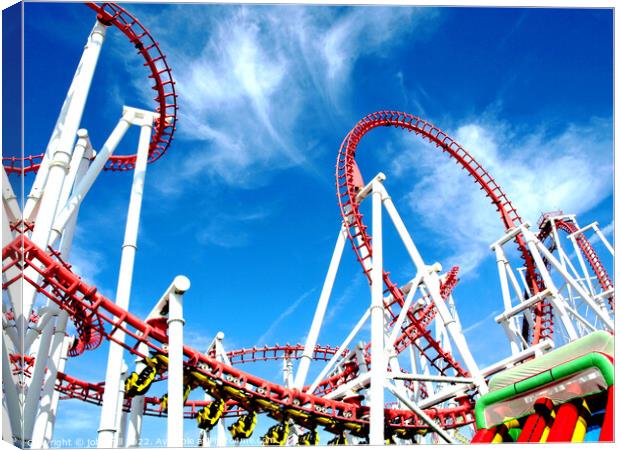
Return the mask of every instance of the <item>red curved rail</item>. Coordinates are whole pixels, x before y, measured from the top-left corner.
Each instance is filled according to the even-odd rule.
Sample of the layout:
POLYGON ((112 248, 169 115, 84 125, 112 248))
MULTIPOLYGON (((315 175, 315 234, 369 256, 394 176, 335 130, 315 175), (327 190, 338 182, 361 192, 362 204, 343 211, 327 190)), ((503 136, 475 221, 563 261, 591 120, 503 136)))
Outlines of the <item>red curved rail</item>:
MULTIPOLYGON (((177 96, 171 70, 161 49, 148 30, 132 15, 120 6, 114 3, 104 3, 100 5, 92 3, 85 4, 95 11, 100 22, 108 26, 114 26, 120 30, 135 47, 144 60, 144 66, 148 67, 151 74, 147 77, 153 81, 152 89, 156 92, 154 99, 157 105, 155 111, 161 115, 155 122, 149 150, 149 163, 157 160, 166 152, 170 145, 176 128, 177 114, 177 96)), ((44 154, 23 157, 3 157, 3 164, 7 173, 14 173, 25 174, 29 172, 36 172, 40 166, 44 154)), ((132 155, 114 155, 110 157, 105 166, 105 170, 118 171, 132 170, 135 166, 136 154, 132 155)))
MULTIPOLYGON (((585 235, 582 233, 575 237, 577 244, 597 278, 597 280, 603 292, 614 288, 614 284, 602 263, 597 253, 585 235)), ((573 221, 557 218, 554 221, 557 228, 569 234, 574 233, 579 230, 573 221)), ((551 232, 550 226, 544 226, 539 233, 538 238, 542 241, 548 237, 551 232)), ((614 301, 614 296, 609 296, 608 302, 612 310, 615 308, 614 301)), ((550 225, 548 221, 546 225, 550 225)))
MULTIPOLYGON (((350 242, 366 276, 370 282, 369 270, 364 268, 364 260, 372 257, 371 237, 362 221, 357 195, 362 186, 361 176, 355 160, 356 151, 359 143, 363 136, 373 129, 379 127, 391 127, 400 128, 416 134, 429 141, 453 158, 474 180, 486 194, 497 209, 506 230, 522 224, 522 220, 515 208, 500 187, 487 171, 462 147, 443 131, 431 124, 415 116, 403 112, 393 111, 379 111, 366 116, 355 125, 342 142, 337 159, 336 172, 336 182, 338 201, 350 242), (357 238, 361 243, 356 242, 357 238)), ((465 373, 449 352, 443 350, 421 321, 409 316, 410 321, 415 329, 417 338, 412 343, 431 361, 442 360, 444 368, 451 367, 461 374, 465 373), (428 356, 430 349, 437 353, 428 356)), ((545 337, 551 337, 553 332, 553 322, 552 307, 546 300, 535 306, 535 327, 530 339, 533 344, 545 337)), ((521 235, 515 239, 520 250, 526 269, 528 283, 535 294, 544 289, 544 285, 535 267, 534 262, 521 235)), ((404 302, 404 296, 400 288, 390 280, 389 272, 383 271, 383 281, 387 289, 400 307, 404 302)))
MULTIPOLYGON (((3 269, 19 263, 22 269, 29 268, 37 271, 43 281, 38 283, 27 275, 28 271, 23 270, 21 279, 35 287, 40 294, 48 298, 74 318, 76 311, 84 310, 90 317, 97 316, 104 327, 102 334, 106 339, 116 342, 138 358, 148 356, 141 351, 141 344, 145 344, 149 351, 166 353, 165 346, 168 340, 165 330, 144 322, 105 297, 46 252, 35 245, 25 236, 20 236, 2 250, 3 269), (127 337, 123 343, 113 336, 118 329, 127 337)), ((320 424, 328 431, 338 433, 344 428, 363 437, 368 430, 368 408, 357 404, 327 399, 294 389, 287 388, 252 375, 234 367, 219 362, 209 356, 189 347, 183 346, 184 364, 187 369, 205 376, 221 389, 226 389, 227 400, 235 401, 245 410, 263 411, 276 420, 291 418, 298 424, 307 428, 313 428, 320 424)), ((462 427, 473 422, 473 406, 470 400, 464 400, 459 405, 443 408, 432 408, 426 411, 429 416, 437 420, 438 424, 447 429, 462 427)), ((429 427, 421 418, 411 411, 390 409, 386 411, 387 426, 423 430, 429 427)), ((19 280, 13 279, 3 283, 3 290, 11 283, 19 280)))

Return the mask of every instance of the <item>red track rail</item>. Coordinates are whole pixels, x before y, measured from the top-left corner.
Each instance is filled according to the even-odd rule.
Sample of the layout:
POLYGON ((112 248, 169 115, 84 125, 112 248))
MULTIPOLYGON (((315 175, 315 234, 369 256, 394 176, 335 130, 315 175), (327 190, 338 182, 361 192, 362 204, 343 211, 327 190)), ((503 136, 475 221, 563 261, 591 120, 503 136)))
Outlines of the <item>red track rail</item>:
MULTIPOLYGON (((82 310, 91 318, 97 317, 104 326, 101 334, 108 339, 118 343, 131 353, 140 357, 146 357, 139 349, 142 342, 151 351, 166 353, 165 346, 167 339, 165 330, 149 325, 130 313, 120 308, 82 280, 69 269, 34 244, 25 236, 20 236, 4 248, 2 253, 3 269, 14 266, 21 270, 21 277, 2 283, 5 290, 12 283, 21 280, 34 286, 40 294, 45 296, 73 317, 82 310), (43 281, 39 284, 27 275, 26 268, 31 268, 38 272, 43 281), (126 334, 126 342, 119 342, 113 335, 116 330, 120 330, 126 334)), ((243 410, 263 411, 276 420, 291 418, 297 423, 308 428, 314 428, 319 424, 329 431, 337 433, 344 427, 359 435, 366 435, 368 425, 368 408, 345 402, 327 399, 284 387, 251 375, 234 367, 219 362, 209 356, 184 345, 185 367, 189 370, 206 376, 218 390, 226 390, 227 400, 236 401, 243 410), (261 400, 267 403, 269 407, 257 402, 261 400)), ((430 409, 425 411, 445 428, 457 428, 473 422, 473 406, 467 398, 455 407, 430 409)), ((389 409, 385 412, 389 426, 426 430, 429 426, 413 412, 389 409)))
MULTIPOLYGON (((120 6, 114 3, 104 3, 100 5, 92 3, 85 4, 96 12, 98 20, 107 26, 114 26, 122 32, 136 48, 138 52, 144 59, 144 66, 148 67, 151 74, 147 77, 153 81, 152 89, 157 93, 154 99, 157 104, 155 111, 160 114, 160 118, 155 121, 149 152, 149 162, 153 162, 160 158, 167 150, 171 143, 176 126, 178 106, 174 80, 165 57, 158 44, 146 28, 132 15, 120 6)), ((40 166, 44 154, 23 157, 3 157, 3 164, 7 173, 14 173, 25 174, 29 172, 36 172, 40 166)), ((135 166, 136 154, 132 155, 121 155, 111 156, 105 165, 105 170, 118 171, 132 170, 135 166)))
MULTIPOLYGON (((296 360, 301 358, 304 348, 304 344, 297 344, 293 345, 289 344, 283 345, 276 344, 273 346, 253 347, 251 348, 228 351, 227 355, 232 365, 257 362, 262 361, 268 361, 288 359, 296 360)), ((338 347, 324 346, 316 345, 312 357, 315 360, 327 361, 338 351, 338 347)), ((346 351, 343 356, 346 356, 346 351)))
MULTIPOLYGON (((597 278, 598 282, 602 289, 602 291, 606 291, 614 287, 612 280, 604 267, 598 255, 585 235, 583 233, 576 236, 576 242, 582 253, 585 257, 597 278)), ((578 229, 576 225, 573 221, 555 218, 554 221, 557 228, 569 234, 575 233, 578 229)), ((548 237, 551 232, 550 221, 547 221, 545 226, 539 231, 538 237, 542 242, 548 237)), ((614 296, 610 296, 608 300, 610 307, 614 310, 614 296)))
MULTIPOLYGON (((502 222, 507 230, 519 225, 522 221, 515 208, 500 187, 486 170, 464 149, 443 131, 422 119, 406 113, 394 111, 381 111, 369 115, 359 121, 342 142, 336 163, 336 183, 338 200, 342 216, 354 251, 370 283, 370 271, 364 268, 364 260, 372 258, 371 238, 363 222, 356 196, 361 188, 359 171, 355 159, 357 147, 363 136, 373 129, 379 127, 396 127, 412 132, 433 143, 452 158, 470 175, 490 199, 500 214, 502 222), (360 240, 361 244, 356 243, 356 239, 360 240)), ((454 359, 450 353, 443 350, 422 321, 409 314, 409 319, 416 332, 415 338, 412 342, 441 374, 447 369, 453 369, 458 373, 463 375, 464 371, 454 359)), ((536 325, 530 339, 533 344, 545 337, 551 337, 553 332, 553 320, 551 304, 544 302, 535 309, 536 325)), ((516 238, 527 272, 528 283, 534 293, 544 290, 544 285, 536 269, 532 258, 521 235, 516 238)), ((383 282, 398 306, 403 306, 404 296, 401 290, 389 277, 389 272, 383 271, 383 282)))

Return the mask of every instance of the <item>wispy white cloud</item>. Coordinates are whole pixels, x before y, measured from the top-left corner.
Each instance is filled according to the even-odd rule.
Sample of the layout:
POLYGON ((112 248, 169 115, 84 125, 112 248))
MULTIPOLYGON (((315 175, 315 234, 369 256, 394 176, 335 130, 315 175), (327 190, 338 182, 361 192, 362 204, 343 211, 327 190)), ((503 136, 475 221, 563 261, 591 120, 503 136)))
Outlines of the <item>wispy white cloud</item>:
MULTIPOLYGON (((611 120, 593 119, 588 124, 570 125, 560 132, 552 135, 543 129, 534 132, 522 134, 502 123, 495 121, 465 123, 457 128, 454 137, 465 148, 486 168, 508 195, 524 220, 534 225, 542 212, 560 209, 568 213, 580 214, 594 207, 611 194, 613 186, 613 148, 611 120)), ((488 199, 474 188, 471 180, 454 163, 428 143, 423 143, 409 135, 402 138, 407 149, 394 159, 392 169, 397 176, 413 171, 421 175, 411 187, 408 197, 410 206, 420 219, 452 252, 447 264, 460 264, 464 275, 471 274, 485 256, 489 255, 488 245, 502 235, 502 225, 488 199)))
MULTIPOLYGON (((178 138, 193 142, 193 150, 184 155, 179 170, 167 181, 163 178, 157 186, 161 192, 168 195, 182 192, 183 186, 177 179, 195 180, 205 175, 237 186, 251 187, 267 183, 274 171, 299 165, 311 173, 318 173, 313 164, 314 154, 321 151, 315 136, 333 124, 334 115, 346 110, 350 82, 355 73, 356 62, 364 56, 386 57, 396 44, 422 36, 415 24, 436 14, 431 11, 408 8, 320 8, 297 6, 263 7, 259 6, 203 7, 179 8, 166 12, 166 26, 156 25, 154 29, 174 68, 180 102, 178 138)), ((432 21, 426 21, 425 29, 432 29, 432 21)))
POLYGON ((268 339, 277 328, 280 324, 283 321, 293 313, 301 304, 304 301, 316 290, 313 288, 304 293, 300 296, 292 303, 274 320, 268 328, 257 340, 256 345, 262 345, 266 343, 268 339))

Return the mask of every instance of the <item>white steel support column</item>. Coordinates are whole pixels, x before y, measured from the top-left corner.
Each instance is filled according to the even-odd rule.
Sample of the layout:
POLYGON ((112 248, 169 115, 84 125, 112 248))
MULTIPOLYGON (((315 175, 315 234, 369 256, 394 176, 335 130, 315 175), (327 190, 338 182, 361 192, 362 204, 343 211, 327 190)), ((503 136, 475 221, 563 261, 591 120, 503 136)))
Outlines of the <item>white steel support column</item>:
POLYGON ((411 401, 403 391, 397 387, 388 382, 387 381, 386 387, 404 404, 419 416, 423 420, 443 439, 448 443, 455 443, 449 434, 444 430, 423 411, 415 402, 411 401))
POLYGON ((593 227, 597 235, 601 241, 606 247, 612 256, 613 258, 615 255, 614 250, 612 246, 611 246, 609 242, 604 235, 604 233, 599 229, 598 224, 596 221, 593 225, 593 227))
POLYGON ((13 444, 13 435, 12 426, 10 420, 10 415, 8 411, 4 397, 2 399, 2 440, 8 443, 13 444))
POLYGON ((554 283, 539 252, 536 244, 538 240, 535 235, 524 226, 521 229, 528 248, 533 258, 546 287, 551 291, 549 298, 559 317, 570 341, 576 340, 578 336, 571 320, 564 306, 564 301, 554 283))
POLYGON ((324 379, 338 361, 347 348, 359 331, 367 321, 370 314, 370 309, 367 309, 350 333, 345 339, 336 352, 324 367, 309 388, 307 392, 311 394, 317 388, 319 383, 324 379))
MULTIPOLYGON (((107 27, 97 20, 90 34, 78 66, 64 102, 48 145, 39 171, 36 177, 24 208, 24 219, 33 220, 32 214, 40 198, 47 190, 50 184, 49 174, 51 170, 50 157, 53 161, 55 151, 72 151, 77 131, 80 125, 93 77, 105 37, 107 27)), ((37 215, 37 226, 39 222, 40 211, 37 215)))
MULTIPOLYGON (((8 305, 3 302, 3 328, 6 332, 4 341, 7 343, 7 348, 14 354, 15 350, 23 347, 23 336, 18 331, 14 320, 10 326, 4 315, 8 307, 12 308, 14 313, 21 304, 23 283, 19 281, 21 274, 20 268, 15 265, 3 271, 2 276, 3 282, 12 279, 17 279, 18 281, 11 283, 6 290, 7 295, 8 305), (5 340, 8 336, 9 340, 5 340)), ((8 212, 3 206, 2 213, 2 245, 4 249, 13 239, 13 234, 10 228, 8 216, 8 212)))
MULTIPOLYGON (((452 318, 448 309, 440 294, 439 283, 438 278, 430 276, 431 275, 425 272, 423 280, 433 299, 438 312, 446 327, 466 367, 473 376, 477 380, 476 384, 481 394, 487 393, 488 388, 471 353, 463 334, 455 320, 452 318)), ((384 187, 382 183, 377 183, 377 188, 380 192, 382 196, 384 205, 413 263, 418 271, 426 270, 424 262, 391 199, 384 187)))
MULTIPOLYGON (((2 171, 2 186, 3 208, 6 208, 7 217, 11 220, 17 220, 21 219, 21 210, 18 199, 14 192, 10 181, 6 172, 5 168, 3 166, 2 171)), ((9 239, 8 235, 6 239, 9 239)))
MULTIPOLYGON (((58 405, 60 398, 60 393, 52 389, 52 393, 47 420, 41 418, 41 422, 45 424, 45 429, 42 435, 42 441, 38 443, 39 435, 36 428, 40 420, 38 416, 35 425, 35 431, 33 437, 33 448, 49 448, 53 435, 55 423, 57 416, 58 405)), ((57 372, 64 372, 67 359, 67 353, 74 339, 70 337, 65 337, 62 344, 61 355, 58 365, 57 372)), ((41 399, 44 401, 45 397, 41 399)), ((41 406, 43 409, 43 402, 41 406)))
POLYGON ((81 129, 77 131, 78 138, 73 153, 68 174, 66 175, 59 200, 59 208, 64 208, 73 190, 81 180, 86 172, 90 163, 90 158, 93 152, 92 147, 87 130, 81 129))
POLYGON ((183 374, 183 328, 184 324, 183 313, 183 295, 190 287, 190 280, 183 276, 177 276, 174 281, 175 289, 169 294, 168 329, 168 356, 169 360, 168 367, 168 402, 167 425, 167 447, 183 447, 184 434, 183 429, 183 410, 184 406, 183 393, 184 389, 183 374))
MULTIPOLYGON (((507 275, 507 260, 504 254, 502 246, 496 246, 491 249, 495 251, 502 295, 503 302, 505 311, 509 310, 512 306, 511 298, 507 275)), ((510 341, 511 352, 514 355, 519 352, 519 342, 515 339, 518 332, 516 328, 514 318, 512 317, 507 319, 508 323, 506 326, 510 341)))
MULTIPOLYGON (((133 113, 132 122, 141 126, 138 148, 127 218, 124 240, 122 247, 116 298, 116 305, 127 311, 129 307, 135 257, 137 248, 137 238, 147 165, 152 124, 157 114, 145 111, 136 110, 132 108, 126 108, 123 115, 124 119, 129 111, 133 113)), ((120 385, 121 367, 124 350, 120 343, 110 342, 104 391, 101 410, 100 425, 98 431, 98 448, 112 447, 114 442, 114 436, 116 432, 115 415, 117 408, 117 393, 120 385)), ((114 337, 123 343, 126 335, 120 330, 115 330, 114 337)))
MULTIPOLYGON (((39 412, 35 421, 32 440, 32 448, 45 448, 49 447, 54 428, 57 406, 59 398, 58 394, 54 389, 58 372, 64 370, 69 344, 65 334, 68 321, 68 312, 59 310, 51 346, 51 352, 39 408, 39 412)), ((78 138, 73 155, 69 173, 65 178, 62 192, 60 196, 59 205, 64 205, 68 198, 75 183, 80 181, 88 167, 92 150, 86 130, 78 130, 78 138)), ((65 260, 69 257, 77 218, 77 211, 72 217, 64 230, 60 244, 59 250, 65 260)))
POLYGON ((62 359, 66 360, 66 355, 67 347, 65 343, 65 333, 68 320, 68 316, 65 311, 61 311, 56 321, 56 326, 53 335, 50 356, 48 360, 47 374, 45 380, 39 406, 39 411, 36 417, 32 437, 32 448, 41 448, 45 446, 44 444, 46 432, 53 414, 52 407, 52 402, 58 371, 61 370, 59 366, 62 359))
MULTIPOLYGON (((216 360, 225 364, 230 365, 230 361, 224 348, 223 341, 225 335, 222 331, 218 331, 212 344, 214 347, 216 360)), ((228 433, 225 424, 225 418, 222 416, 215 426, 216 435, 215 444, 218 447, 226 447, 228 443, 228 433)), ((206 393, 205 393, 205 400, 215 400, 206 393)), ((209 446, 211 446, 212 441, 210 433, 208 433, 209 438, 208 441, 209 446)), ((208 354, 209 349, 204 353, 208 354)))
POLYGON ((27 391, 24 409, 24 426, 23 439, 25 443, 31 441, 37 411, 39 406, 45 374, 49 358, 48 359, 52 337, 52 331, 55 325, 55 316, 43 329, 40 338, 40 342, 36 356, 30 384, 27 391))
MULTIPOLYGON (((139 446, 141 435, 143 417, 145 400, 144 395, 140 395, 138 396, 134 396, 131 401, 131 407, 129 421, 127 429, 126 447, 131 448, 139 446)), ((141 358, 136 359, 135 369, 139 374, 146 366, 141 358)), ((142 354, 147 355, 149 350, 147 345, 144 343, 140 343, 137 350, 142 354)))
MULTIPOLYGON (((59 141, 52 156, 49 166, 47 180, 45 184, 45 190, 40 201, 40 205, 31 239, 33 243, 46 251, 51 229, 56 214, 65 177, 69 170, 73 149, 73 143, 77 129, 77 124, 73 133, 69 135, 63 131, 60 136, 59 141)), ((35 287, 29 283, 25 283, 22 292, 22 308, 17 307, 16 318, 18 333, 23 336, 26 332, 31 309, 33 305, 37 291, 35 287)), ((38 274, 32 267, 25 270, 29 278, 38 279, 38 274)), ((25 348, 20 351, 25 352, 25 348)))
MULTIPOLYGON (((599 318, 610 330, 614 330, 614 323, 610 318, 605 308, 597 304, 594 300, 567 271, 562 265, 548 250, 540 241, 538 241, 531 231, 524 229, 524 234, 526 234, 532 239, 528 242, 528 246, 531 244, 540 250, 540 252, 547 260, 562 276, 568 284, 572 286, 581 297, 583 301, 589 305, 592 310, 599 318)), ((537 257, 542 261, 540 254, 537 257)), ((544 272, 542 269, 541 274, 544 272)))
POLYGON ((568 235, 569 238, 573 244, 573 248, 578 260, 581 269, 583 274, 583 277, 591 294, 594 295, 595 290, 590 277, 585 261, 583 257, 581 248, 578 245, 575 239, 575 235, 568 235))
MULTIPOLYGON (((125 428, 123 422, 125 422, 126 417, 123 408, 125 390, 124 387, 124 383, 120 383, 118 389, 117 410, 115 416, 116 423, 115 425, 117 431, 114 438, 114 448, 124 447, 125 433, 123 432, 125 428)), ((122 364, 121 380, 126 379, 128 367, 123 359, 122 364)))
POLYGON ((14 436, 20 436, 22 433, 22 415, 23 410, 19 399, 18 384, 11 370, 12 366, 10 362, 9 355, 6 345, 6 339, 2 339, 2 383, 4 390, 4 399, 6 402, 6 406, 9 412, 9 417, 11 424, 11 428, 14 436))
POLYGON ((327 307, 343 252, 346 240, 346 230, 343 224, 339 233, 319 299, 305 345, 303 353, 299 364, 294 383, 294 387, 298 389, 302 388, 305 382, 319 334, 324 318, 327 307))
POLYGON ((383 283, 382 213, 382 196, 378 186, 378 182, 374 181, 372 187, 372 231, 373 241, 371 279, 371 306, 370 310, 371 326, 371 346, 372 350, 371 359, 369 395, 370 393, 370 424, 369 445, 385 445, 384 434, 384 386, 386 375, 386 362, 384 338, 384 318, 383 283))
MULTIPOLYGON (((72 215, 76 213, 79 206, 90 189, 98 176, 103 169, 107 161, 114 151, 132 123, 132 119, 136 112, 135 108, 129 108, 125 107, 120 119, 94 160, 90 165, 87 171, 75 187, 71 196, 64 206, 57 214, 53 223, 51 235, 49 241, 49 245, 53 245, 63 232, 72 215)), ((147 113, 153 115, 157 117, 155 113, 147 113)))

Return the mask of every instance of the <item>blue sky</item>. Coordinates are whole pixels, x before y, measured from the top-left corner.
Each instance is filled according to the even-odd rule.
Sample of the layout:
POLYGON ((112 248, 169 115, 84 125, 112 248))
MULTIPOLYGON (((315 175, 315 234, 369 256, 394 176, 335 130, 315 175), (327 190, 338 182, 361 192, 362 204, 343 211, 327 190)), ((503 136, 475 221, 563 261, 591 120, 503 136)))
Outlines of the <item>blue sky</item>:
MULTIPOLYGON (((203 350, 219 329, 226 333, 226 348, 301 341, 307 331, 340 226, 334 183, 334 165, 341 140, 360 118, 376 110, 395 109, 418 115, 436 124, 468 149, 494 175, 525 219, 534 224, 542 211, 559 209, 577 214, 582 225, 596 220, 608 231, 612 229, 613 133, 612 10, 456 8, 183 5, 125 5, 156 37, 167 57, 177 83, 180 109, 177 134, 168 154, 148 169, 130 311, 143 317, 177 273, 190 277, 193 286, 186 296, 187 342, 203 350)), ((380 170, 388 174, 387 187, 426 261, 463 268, 455 299, 474 356, 483 367, 510 353, 506 339, 492 318, 499 312, 501 301, 494 259, 487 246, 501 235, 502 227, 494 210, 467 176, 435 149, 397 130, 380 129, 365 137, 356 157, 367 180, 380 170)), ((25 152, 40 153, 45 146, 95 15, 81 4, 27 4, 25 8, 25 152)), ((132 173, 104 173, 96 182, 82 209, 71 262, 85 278, 113 299, 132 173)), ((122 34, 113 28, 108 33, 83 121, 98 149, 117 122, 122 105, 153 108, 144 66, 122 34)), ((346 249, 320 343, 338 345, 359 318, 369 300, 368 288, 350 248, 346 249)), ((56 437, 95 437, 98 409, 70 401, 60 413, 56 437)), ((103 380, 106 346, 68 363, 68 372, 94 382, 103 380)), ((384 263, 401 285, 414 276, 392 230, 388 230, 384 263)), ((279 365, 254 365, 248 371, 277 380, 279 365)), ((133 153, 137 143, 137 130, 125 137, 118 153, 133 153)), ((161 421, 147 420, 149 436, 162 436, 161 421)), ((196 434, 192 424, 187 423, 188 437, 196 434)))

